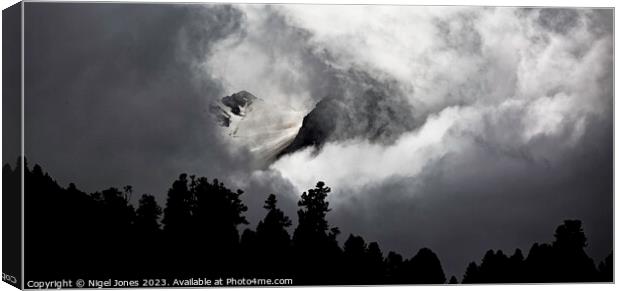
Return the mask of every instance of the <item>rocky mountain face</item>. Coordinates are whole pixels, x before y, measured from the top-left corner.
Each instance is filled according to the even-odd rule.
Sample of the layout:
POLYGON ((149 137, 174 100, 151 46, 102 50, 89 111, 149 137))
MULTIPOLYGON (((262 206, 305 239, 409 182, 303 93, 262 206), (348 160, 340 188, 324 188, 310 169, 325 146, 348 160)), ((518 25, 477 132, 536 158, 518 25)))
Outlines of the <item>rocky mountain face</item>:
POLYGON ((310 147, 319 149, 329 141, 342 141, 352 139, 363 139, 379 143, 390 143, 403 133, 412 130, 413 126, 411 107, 404 98, 389 96, 383 92, 371 89, 354 96, 329 96, 323 99, 307 114, 282 105, 269 103, 245 91, 240 92, 224 97, 211 108, 219 124, 227 131, 228 135, 245 144, 262 159, 267 163, 271 162, 280 157, 310 147))
POLYGON ((411 109, 406 100, 391 96, 387 96, 381 92, 373 90, 367 90, 359 96, 349 97, 328 97, 321 100, 310 113, 304 117, 301 128, 292 142, 278 154, 279 157, 311 146, 318 149, 329 141, 341 141, 358 138, 380 143, 391 143, 404 132, 412 130, 414 126, 411 109))

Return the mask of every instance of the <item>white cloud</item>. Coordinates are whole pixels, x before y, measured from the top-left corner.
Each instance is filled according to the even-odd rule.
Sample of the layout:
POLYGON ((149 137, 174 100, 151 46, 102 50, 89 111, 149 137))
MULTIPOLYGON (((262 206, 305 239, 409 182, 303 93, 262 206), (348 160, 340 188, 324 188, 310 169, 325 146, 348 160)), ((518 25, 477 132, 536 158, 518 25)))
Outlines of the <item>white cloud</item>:
POLYGON ((610 34, 600 33, 591 10, 576 10, 571 14, 508 8, 452 7, 277 5, 239 5, 245 14, 245 30, 217 44, 203 65, 205 73, 221 82, 228 92, 247 90, 261 98, 308 112, 316 101, 328 94, 334 71, 345 75, 352 69, 365 72, 377 80, 395 80, 414 108, 414 118, 421 119, 417 130, 403 134, 395 143, 385 146, 360 139, 329 143, 317 154, 307 150, 284 157, 271 166, 301 191, 310 187, 318 180, 324 180, 334 187, 359 189, 395 176, 416 177, 430 164, 448 154, 453 158, 467 155, 470 148, 486 144, 510 154, 515 151, 527 153, 529 157, 547 162, 578 144, 585 131, 588 116, 608 114, 611 92, 606 80, 610 75, 612 42, 610 34), (541 137, 555 146, 539 146, 541 137))
MULTIPOLYGON (((440 157, 448 151, 448 147, 437 145, 442 145, 447 132, 453 125, 461 111, 457 108, 448 108, 436 116, 431 116, 424 126, 414 132, 403 135, 394 145, 385 147, 378 144, 372 144, 367 141, 353 140, 341 143, 328 143, 316 157, 309 148, 306 150, 284 157, 273 164, 272 168, 278 170, 295 185, 300 189, 311 188, 318 180, 323 180, 335 188, 347 188, 380 182, 389 177, 402 175, 409 176, 418 174, 428 162, 440 157)), ((450 148, 457 146, 453 144, 450 148)))

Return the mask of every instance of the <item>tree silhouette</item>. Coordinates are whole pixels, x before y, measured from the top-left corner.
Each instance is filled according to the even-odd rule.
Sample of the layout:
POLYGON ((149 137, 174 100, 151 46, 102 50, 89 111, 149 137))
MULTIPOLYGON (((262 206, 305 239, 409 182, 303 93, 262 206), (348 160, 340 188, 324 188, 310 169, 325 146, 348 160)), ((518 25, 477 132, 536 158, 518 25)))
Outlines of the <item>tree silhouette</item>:
POLYGON ((518 247, 513 254, 508 260, 507 271, 507 279, 506 277, 507 282, 521 283, 525 282, 524 267, 524 257, 521 250, 518 247))
POLYGON ((350 234, 344 244, 343 251, 343 280, 346 282, 354 282, 357 278, 361 278, 364 280, 368 279, 368 269, 366 265, 366 257, 367 247, 365 241, 361 236, 357 236, 350 234))
POLYGON ((371 242, 368 246, 366 253, 366 259, 367 271, 369 283, 373 284, 377 284, 383 281, 385 276, 385 271, 384 260, 382 252, 377 242, 371 242))
POLYGON ((157 203, 154 196, 146 194, 143 194, 139 201, 139 206, 136 212, 136 227, 141 233, 141 235, 151 236, 157 234, 161 230, 158 221, 162 213, 162 209, 157 203))
POLYGON ((331 189, 325 186, 325 182, 318 182, 315 188, 303 193, 298 204, 300 208, 298 211, 298 225, 294 232, 293 239, 296 254, 299 277, 302 282, 309 282, 318 277, 325 278, 326 282, 333 283, 340 279, 336 274, 340 260, 341 251, 335 238, 339 233, 337 228, 330 228, 326 218, 327 213, 330 211, 329 204, 326 200, 327 196, 331 189))
POLYGON ((552 245, 554 256, 554 273, 551 279, 557 282, 581 282, 592 281, 596 275, 596 269, 593 260, 586 254, 584 249, 587 244, 587 240, 581 225, 581 221, 577 220, 565 220, 563 224, 558 226, 554 235, 555 239, 552 245))
POLYGON ((196 239, 195 226, 192 219, 192 195, 189 190, 188 174, 182 173, 172 184, 171 188, 169 189, 165 208, 163 212, 164 215, 162 220, 163 228, 163 236, 162 245, 167 251, 163 253, 164 261, 162 269, 172 275, 179 275, 190 272, 194 269, 195 260, 186 260, 185 258, 192 255, 197 247, 196 239))
POLYGON ((115 231, 120 231, 124 233, 131 231, 130 227, 134 223, 135 213, 133 206, 128 203, 127 196, 116 188, 110 188, 101 192, 101 195, 96 195, 97 197, 101 197, 101 203, 103 210, 109 217, 107 225, 110 228, 115 230, 110 230, 110 232, 115 231))
POLYGON ((43 279, 66 278, 72 276, 87 276, 94 273, 102 276, 125 277, 134 267, 134 261, 125 259, 123 268, 111 268, 120 258, 129 258, 132 249, 129 244, 134 238, 131 228, 132 209, 123 199, 116 201, 112 191, 106 192, 106 201, 101 193, 88 195, 80 191, 71 183, 66 190, 59 186, 38 164, 30 170, 27 166, 23 168, 25 182, 24 195, 25 202, 24 206, 25 230, 25 266, 29 266, 27 274, 43 279), (68 256, 74 259, 67 260, 68 256))
POLYGON ((405 283, 403 271, 403 256, 390 250, 385 260, 386 274, 386 282, 394 284, 401 284, 405 283))
POLYGON ((601 269, 607 268, 605 263, 597 270, 594 266, 593 260, 586 254, 584 249, 587 241, 585 234, 581 226, 581 221, 575 220, 565 220, 562 225, 558 226, 554 235, 555 239, 551 244, 543 243, 534 243, 525 259, 520 249, 516 249, 513 255, 508 258, 501 250, 495 251, 489 250, 483 258, 480 267, 474 262, 469 264, 462 282, 467 283, 519 283, 528 282, 532 283, 569 282, 581 282, 604 281, 601 269))
POLYGON ((142 276, 147 276, 156 272, 160 267, 161 257, 158 250, 162 247, 161 243, 162 239, 161 234, 161 229, 158 221, 162 213, 162 209, 157 203, 153 195, 143 194, 139 201, 139 206, 136 211, 135 228, 137 236, 137 242, 141 247, 137 253, 139 269, 135 271, 142 276))
MULTIPOLYGON (((363 237, 351 234, 341 247, 336 239, 339 231, 328 223, 327 216, 330 210, 327 196, 332 190, 322 182, 301 195, 298 205, 298 224, 291 239, 286 229, 293 223, 277 205, 276 195, 270 194, 263 205, 267 213, 254 230, 247 228, 239 238, 238 227, 247 223, 244 213, 248 209, 241 201, 242 190, 232 191, 220 181, 182 174, 173 182, 163 212, 153 196, 145 194, 139 199, 137 211, 129 201, 133 192, 131 186, 107 189, 89 194, 82 191, 72 182, 64 189, 37 164, 31 170, 26 163, 22 169, 19 165, 14 169, 7 165, 3 167, 4 190, 19 190, 22 170, 24 175, 25 225, 25 280, 52 280, 75 277, 86 279, 105 278, 125 279, 200 276, 236 276, 293 278, 296 284, 439 284, 447 282, 440 261, 434 252, 427 248, 420 249, 415 256, 407 260, 392 250, 385 258, 377 242, 366 243, 363 237), (163 213, 163 229, 158 223, 163 213)), ((580 220, 567 220, 557 226, 552 243, 534 243, 526 257, 519 248, 509 257, 501 250, 488 250, 479 263, 470 262, 461 283, 578 282, 613 282, 613 255, 609 255, 595 267, 593 261, 586 253, 587 239, 580 220)), ((458 284, 456 276, 451 276, 448 284, 458 284)))
POLYGON ((396 280, 395 278, 396 274, 402 266, 402 257, 391 251, 388 256, 388 261, 384 259, 383 255, 378 243, 372 242, 367 245, 361 236, 356 236, 351 234, 345 242, 343 252, 343 263, 342 278, 343 282, 362 284, 376 284, 380 282, 384 282, 389 275, 392 280, 396 280), (388 270, 389 265, 392 269, 388 270))
POLYGON ((303 247, 306 242, 323 242, 332 235, 328 232, 329 225, 326 219, 326 215, 330 211, 329 206, 329 202, 326 201, 326 198, 331 189, 325 186, 324 182, 318 182, 315 189, 311 189, 307 192, 302 193, 301 199, 298 203, 299 208, 298 212, 299 224, 294 233, 294 240, 297 246, 303 247))
POLYGON ((577 220, 565 220, 563 224, 557 227, 554 235, 555 239, 553 243, 553 247, 560 250, 571 252, 579 252, 583 250, 583 248, 587 246, 587 240, 585 235, 581 226, 581 221, 577 220))
POLYGON ((244 192, 240 190, 234 192, 227 188, 215 178, 211 184, 206 177, 197 178, 193 177, 189 188, 195 200, 193 211, 196 222, 205 232, 203 243, 209 248, 208 252, 212 259, 223 254, 228 255, 239 246, 239 235, 237 227, 241 224, 246 224, 248 223, 243 213, 248 209, 241 201, 240 197, 244 192), (215 236, 209 234, 219 234, 215 236))
MULTIPOLYGON (((134 240, 135 235, 133 227, 135 219, 135 212, 133 206, 129 204, 126 199, 126 195, 116 188, 112 187, 103 191, 99 194, 93 195, 98 198, 101 211, 101 216, 107 218, 102 224, 100 231, 105 235, 100 239, 103 246, 100 250, 103 257, 104 265, 113 265, 117 257, 131 256, 132 252, 129 243, 134 240)), ((129 270, 113 269, 108 272, 116 277, 125 277, 130 276, 129 270)), ((132 267, 135 262, 132 261, 127 264, 132 267)))
POLYGON ((264 208, 268 211, 264 219, 258 223, 257 230, 257 234, 259 241, 259 243, 268 249, 268 251, 273 251, 277 250, 288 249, 290 245, 290 236, 286 229, 287 227, 291 226, 292 222, 277 206, 277 200, 275 194, 270 194, 265 202, 264 208))
POLYGON ((244 192, 240 190, 233 192, 215 178, 211 184, 206 177, 199 177, 191 176, 189 181, 186 174, 181 174, 173 184, 168 194, 167 206, 164 212, 164 232, 167 243, 167 247, 176 251, 168 253, 168 260, 171 266, 169 271, 174 274, 186 275, 191 274, 199 275, 202 271, 217 272, 223 272, 229 270, 236 264, 239 256, 239 243, 238 224, 248 224, 243 213, 248 209, 241 201, 240 197, 244 192), (212 264, 204 264, 205 260, 212 264))
POLYGON ((599 276, 599 281, 606 282, 613 282, 613 253, 611 253, 599 264, 598 269, 600 275, 599 276))
POLYGON ((443 284, 446 280, 440 261, 434 252, 427 248, 421 248, 414 257, 404 263, 404 267, 408 277, 408 283, 419 284, 443 284))
POLYGON ((270 254, 266 254, 260 250, 257 238, 256 232, 250 229, 245 229, 242 234, 240 240, 240 249, 241 257, 245 258, 245 263, 238 265, 241 271, 254 276, 261 276, 261 270, 265 267, 266 261, 265 263, 264 258, 270 254))
POLYGON ((553 282, 550 273, 555 266, 553 264, 554 257, 552 248, 549 244, 543 243, 542 244, 534 243, 531 248, 527 257, 525 261, 526 277, 528 282, 553 282))
POLYGON ((264 208, 268 211, 265 218, 259 222, 256 231, 256 242, 257 248, 256 252, 261 255, 259 260, 263 262, 262 270, 267 273, 282 272, 287 270, 286 266, 290 264, 291 240, 286 228, 292 225, 290 218, 285 215, 284 212, 277 207, 277 200, 275 194, 270 194, 265 202, 264 208))
POLYGON ((163 220, 164 230, 172 236, 182 236, 191 230, 191 207, 192 199, 188 183, 187 174, 184 173, 180 175, 178 179, 174 181, 172 186, 168 192, 168 196, 163 220))
POLYGON ((508 272, 509 260, 507 256, 500 250, 496 252, 492 250, 488 250, 483 258, 478 270, 478 283, 492 283, 507 282, 510 275, 508 272))
POLYGON ((466 284, 473 283, 479 283, 480 281, 479 269, 478 265, 474 262, 470 262, 467 267, 464 276, 462 280, 462 283, 466 284))

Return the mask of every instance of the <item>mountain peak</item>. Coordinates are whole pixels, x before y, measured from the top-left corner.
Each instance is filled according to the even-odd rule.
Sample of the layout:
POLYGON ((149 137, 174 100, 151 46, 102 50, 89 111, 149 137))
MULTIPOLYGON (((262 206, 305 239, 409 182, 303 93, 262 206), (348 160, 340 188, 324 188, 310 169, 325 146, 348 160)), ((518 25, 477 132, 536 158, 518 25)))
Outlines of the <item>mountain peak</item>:
POLYGON ((273 161, 280 151, 287 146, 295 137, 300 127, 304 116, 304 112, 298 111, 283 104, 261 99, 246 91, 241 91, 222 98, 210 106, 211 110, 225 134, 236 141, 236 143, 246 146, 250 151, 254 152, 260 161, 266 165, 273 161))
POLYGON ((221 99, 222 104, 223 104, 230 108, 232 113, 239 116, 243 116, 242 110, 249 106, 258 98, 250 93, 246 91, 240 91, 240 92, 233 94, 229 96, 226 96, 221 99))
POLYGON ((390 95, 386 92, 378 90, 366 90, 357 95, 347 98, 343 96, 327 96, 317 103, 315 107, 303 118, 302 125, 298 133, 288 146, 278 153, 279 157, 310 147, 319 149, 326 143, 330 141, 340 141, 357 138, 362 138, 371 142, 388 144, 394 141, 400 134, 412 130, 415 125, 411 108, 405 99, 397 95, 390 95))

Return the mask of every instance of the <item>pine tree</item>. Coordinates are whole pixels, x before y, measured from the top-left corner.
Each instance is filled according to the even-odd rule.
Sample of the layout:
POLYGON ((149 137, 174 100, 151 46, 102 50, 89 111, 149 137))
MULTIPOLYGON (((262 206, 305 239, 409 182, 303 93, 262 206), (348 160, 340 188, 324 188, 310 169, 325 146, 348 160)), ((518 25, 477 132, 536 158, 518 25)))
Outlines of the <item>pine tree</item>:
POLYGON ((478 265, 474 262, 470 262, 467 268, 463 278, 462 281, 463 284, 480 283, 479 276, 479 269, 478 265))
POLYGON ((322 240, 328 237, 327 231, 329 227, 326 216, 329 211, 329 202, 326 201, 326 198, 331 189, 322 182, 318 182, 315 189, 311 189, 307 192, 302 193, 301 199, 298 203, 299 208, 298 212, 299 224, 294 233, 294 240, 298 246, 310 241, 322 240))
POLYGON ((162 210, 155 200, 154 196, 146 194, 143 194, 139 201, 139 206, 136 212, 136 227, 141 234, 146 235, 151 235, 156 233, 160 231, 160 226, 158 222, 159 218, 162 214, 162 210))
POLYGON ((136 214, 135 227, 137 236, 136 241, 141 246, 136 251, 136 257, 139 267, 136 271, 138 275, 146 277, 161 268, 162 264, 160 255, 158 255, 162 246, 161 243, 162 238, 160 226, 158 220, 162 213, 162 209, 157 203, 153 195, 143 194, 139 201, 139 205, 136 214))
POLYGON ((214 249, 210 251, 220 254, 224 251, 235 249, 238 245, 240 239, 237 227, 242 224, 248 224, 248 223, 243 213, 248 210, 239 197, 243 194, 242 190, 233 191, 225 187, 223 183, 215 179, 210 184, 207 178, 203 177, 197 178, 193 177, 190 186, 190 191, 195 200, 192 210, 196 221, 204 233, 202 237, 209 239, 205 242, 214 249), (215 232, 218 236, 212 236, 215 232))
POLYGON ((559 282, 584 282, 595 281, 597 273, 593 260, 586 254, 584 249, 587 245, 587 240, 580 220, 565 220, 563 224, 558 226, 554 235, 555 239, 552 245, 555 266, 553 272, 552 280, 559 282))
POLYGON ((256 251, 259 255, 259 259, 262 263, 262 269, 267 272, 285 271, 290 261, 290 251, 291 243, 290 236, 286 229, 292 224, 291 220, 285 215, 283 211, 277 208, 277 200, 275 194, 270 194, 265 202, 264 208, 268 211, 265 218, 258 223, 256 234, 257 247, 256 251))
POLYGON ((191 209, 192 199, 188 184, 187 174, 181 174, 178 179, 174 181, 172 186, 168 192, 168 196, 163 220, 164 230, 172 237, 182 236, 188 233, 191 228, 192 221, 191 216, 191 209))
POLYGON ((388 283, 397 284, 404 283, 403 278, 403 258, 400 254, 390 251, 387 256, 385 261, 386 267, 386 279, 388 283))
POLYGON ((302 282, 306 280, 315 281, 317 277, 323 278, 325 283, 334 283, 341 279, 338 274, 341 252, 335 237, 339 234, 338 228, 332 227, 331 230, 326 218, 326 214, 330 211, 329 204, 326 200, 327 194, 332 190, 322 182, 318 182, 315 188, 303 193, 298 204, 300 208, 298 211, 298 225, 294 232, 293 241, 297 258, 298 270, 301 274, 300 278, 302 282))
POLYGON ((343 257, 344 263, 342 273, 344 282, 349 284, 360 283, 369 283, 365 281, 368 279, 369 271, 366 260, 367 260, 367 245, 362 237, 350 234, 343 246, 343 257))
POLYGON ((507 281, 511 283, 520 283, 525 282, 524 279, 524 257, 521 250, 517 248, 512 256, 511 255, 508 261, 508 272, 507 270, 508 276, 507 281))
POLYGON ((290 243, 290 236, 286 229, 288 227, 292 224, 290 218, 285 215, 283 211, 277 208, 277 200, 275 194, 270 194, 265 202, 264 208, 268 211, 264 219, 259 222, 257 228, 257 236, 262 246, 269 248, 272 250, 276 250, 289 247, 290 243))
POLYGON ((552 278, 555 267, 554 264, 554 257, 552 248, 549 244, 543 243, 542 244, 534 243, 532 246, 524 263, 525 275, 525 279, 527 282, 536 283, 553 282, 552 278))
POLYGON ((380 283, 384 279, 385 273, 385 268, 383 255, 377 242, 371 242, 368 246, 365 256, 366 257, 365 264, 367 267, 369 276, 368 277, 370 283, 380 283))
POLYGON ((446 280, 441 264, 436 254, 427 248, 421 248, 413 258, 405 262, 405 269, 407 273, 407 279, 409 283, 418 284, 443 284, 446 280))

